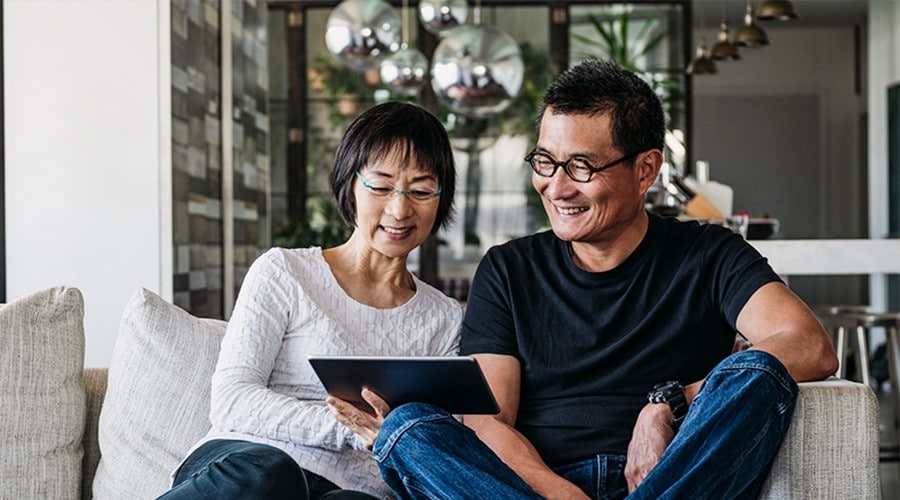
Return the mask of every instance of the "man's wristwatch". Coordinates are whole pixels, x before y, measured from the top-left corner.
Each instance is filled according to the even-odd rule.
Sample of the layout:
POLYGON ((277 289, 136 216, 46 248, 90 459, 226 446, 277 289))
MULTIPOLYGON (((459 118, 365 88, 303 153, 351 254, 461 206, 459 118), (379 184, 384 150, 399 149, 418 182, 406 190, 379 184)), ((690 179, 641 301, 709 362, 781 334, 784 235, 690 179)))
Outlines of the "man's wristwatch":
POLYGON ((652 390, 648 393, 648 402, 655 404, 660 404, 664 403, 668 405, 674 416, 673 429, 678 429, 687 412, 688 408, 683 386, 676 380, 661 383, 654 386, 652 390))

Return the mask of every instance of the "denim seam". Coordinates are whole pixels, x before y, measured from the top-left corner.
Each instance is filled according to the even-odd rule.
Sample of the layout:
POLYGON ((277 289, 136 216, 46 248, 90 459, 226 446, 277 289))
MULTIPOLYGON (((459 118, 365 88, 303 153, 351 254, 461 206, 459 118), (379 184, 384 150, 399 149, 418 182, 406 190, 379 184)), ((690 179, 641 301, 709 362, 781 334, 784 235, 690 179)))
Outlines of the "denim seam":
POLYGON ((444 419, 451 418, 445 415, 434 415, 417 418, 408 421, 394 431, 386 438, 386 442, 383 446, 379 446, 377 452, 372 455, 379 463, 383 462, 401 437, 412 427, 420 423, 431 422, 444 419))
POLYGON ((796 393, 796 384, 792 379, 789 381, 784 379, 784 377, 777 371, 766 365, 757 365, 749 363, 720 368, 723 371, 737 371, 750 369, 767 373, 775 380, 780 387, 793 397, 796 393))

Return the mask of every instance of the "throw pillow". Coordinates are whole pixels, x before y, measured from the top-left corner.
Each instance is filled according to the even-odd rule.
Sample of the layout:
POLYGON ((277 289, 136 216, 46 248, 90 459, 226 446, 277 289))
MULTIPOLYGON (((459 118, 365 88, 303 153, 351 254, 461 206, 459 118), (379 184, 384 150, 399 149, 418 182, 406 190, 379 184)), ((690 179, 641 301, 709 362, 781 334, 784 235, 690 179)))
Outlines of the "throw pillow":
POLYGON ((85 396, 82 375, 84 353, 83 298, 78 288, 56 287, 37 292, 0 307, 0 495, 4 498, 41 498, 78 499, 81 489, 82 436, 85 414, 85 396))
POLYGON ((139 289, 127 305, 123 314, 108 373, 108 387, 99 422, 99 441, 101 457, 93 484, 94 499, 154 498, 169 489, 171 481, 170 475, 191 448, 209 429, 210 384, 226 323, 220 320, 197 318, 146 289, 139 289))

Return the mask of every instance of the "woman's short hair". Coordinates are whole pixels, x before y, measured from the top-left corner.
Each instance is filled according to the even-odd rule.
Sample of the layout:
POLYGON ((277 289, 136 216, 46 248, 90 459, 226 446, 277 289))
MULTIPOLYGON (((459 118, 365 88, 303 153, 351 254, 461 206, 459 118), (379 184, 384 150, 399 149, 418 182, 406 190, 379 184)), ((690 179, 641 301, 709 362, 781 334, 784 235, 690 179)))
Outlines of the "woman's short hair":
POLYGON ((406 165, 414 158, 415 166, 435 175, 442 190, 432 234, 451 223, 453 218, 453 203, 456 181, 455 163, 448 135, 440 121, 433 115, 421 107, 413 104, 398 102, 387 102, 375 106, 365 111, 350 124, 338 145, 329 177, 332 194, 337 208, 343 219, 351 226, 356 226, 356 206, 353 186, 357 179, 355 173, 371 163, 380 161, 395 152, 400 153, 406 165))

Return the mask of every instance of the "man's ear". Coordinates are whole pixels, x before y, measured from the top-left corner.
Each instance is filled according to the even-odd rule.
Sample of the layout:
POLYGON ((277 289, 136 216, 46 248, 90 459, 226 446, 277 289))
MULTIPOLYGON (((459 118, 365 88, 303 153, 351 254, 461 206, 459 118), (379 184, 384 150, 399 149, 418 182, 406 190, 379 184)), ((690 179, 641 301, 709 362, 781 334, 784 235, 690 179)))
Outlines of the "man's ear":
POLYGON ((661 151, 657 149, 651 149, 640 154, 636 162, 639 176, 640 190, 641 194, 645 195, 658 176, 663 162, 663 155, 661 151))

